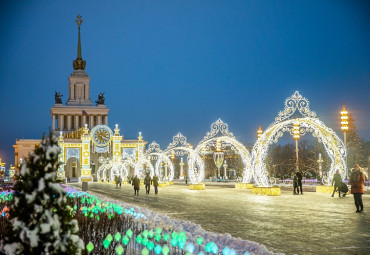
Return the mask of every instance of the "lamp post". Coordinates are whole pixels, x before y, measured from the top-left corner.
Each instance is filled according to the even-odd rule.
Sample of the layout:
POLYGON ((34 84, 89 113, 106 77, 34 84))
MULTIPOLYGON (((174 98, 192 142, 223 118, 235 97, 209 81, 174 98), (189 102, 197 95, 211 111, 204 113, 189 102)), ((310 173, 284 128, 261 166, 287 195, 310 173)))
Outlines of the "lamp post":
POLYGON ((322 167, 322 163, 325 161, 322 160, 321 153, 319 153, 319 159, 317 161, 319 165, 319 173, 321 180, 323 178, 322 167))
POLYGON ((346 109, 344 104, 343 103, 341 114, 341 130, 343 131, 344 135, 344 143, 346 147, 346 133, 348 130, 348 113, 346 109))
POLYGON ((219 180, 220 176, 220 167, 221 167, 224 160, 224 154, 221 149, 221 140, 218 139, 216 143, 216 151, 213 155, 214 161, 217 168, 218 169, 217 173, 217 177, 219 180))
MULTIPOLYGON (((345 107, 345 104, 343 104, 342 109, 341 113, 340 111, 341 117, 341 130, 343 131, 344 137, 344 144, 347 151, 346 133, 348 130, 348 113, 345 107)), ((346 171, 346 177, 348 180, 348 171, 346 171)), ((347 166, 347 155, 346 157, 346 168, 347 166)))
POLYGON ((262 136, 263 132, 262 128, 261 130, 261 125, 259 125, 259 129, 257 131, 257 137, 258 139, 262 136))
POLYGON ((228 164, 227 166, 227 161, 225 160, 223 165, 224 169, 224 178, 227 179, 228 179, 227 174, 227 170, 228 164))
POLYGON ((183 161, 183 157, 181 157, 180 168, 180 175, 179 179, 184 179, 183 168, 184 164, 183 161))
POLYGON ((294 121, 293 130, 293 138, 295 139, 296 143, 296 170, 298 170, 298 141, 300 137, 300 132, 299 130, 300 126, 299 121, 297 118, 295 122, 294 121))

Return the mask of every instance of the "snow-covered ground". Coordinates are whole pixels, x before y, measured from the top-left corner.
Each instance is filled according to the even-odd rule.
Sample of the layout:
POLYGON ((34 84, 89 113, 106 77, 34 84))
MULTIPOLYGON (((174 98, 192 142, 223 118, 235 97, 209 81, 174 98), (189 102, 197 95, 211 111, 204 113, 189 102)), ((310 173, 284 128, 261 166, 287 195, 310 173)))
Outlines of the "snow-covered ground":
POLYGON ((261 244, 265 245, 269 251, 294 254, 367 254, 370 247, 370 214, 366 211, 370 204, 370 195, 363 195, 365 212, 361 214, 356 214, 351 194, 344 198, 332 197, 328 194, 319 194, 312 192, 305 192, 304 195, 295 196, 289 191, 283 191, 282 196, 278 197, 258 196, 252 195, 250 190, 240 190, 219 186, 207 187, 205 191, 190 191, 185 185, 175 185, 160 189, 158 195, 146 195, 143 187, 139 196, 134 196, 132 187, 124 184, 120 189, 110 184, 89 183, 89 190, 97 194, 104 195, 105 199, 135 206, 136 210, 144 213, 157 224, 161 222, 175 226, 181 226, 193 237, 198 235, 209 236, 212 241, 243 247, 255 247, 255 251, 268 252, 261 244), (230 238, 234 237, 242 239, 230 238))
MULTIPOLYGON (((198 237, 202 237, 205 243, 213 242, 217 244, 220 252, 226 247, 227 247, 233 250, 238 254, 252 255, 255 254, 278 254, 273 252, 268 251, 264 245, 255 242, 232 237, 230 234, 221 234, 208 231, 205 230, 199 225, 186 220, 173 219, 166 214, 155 212, 147 208, 127 203, 122 201, 90 190, 89 193, 98 197, 104 201, 111 202, 120 205, 125 208, 133 208, 135 212, 147 216, 138 220, 145 224, 148 224, 150 229, 158 227, 165 229, 171 229, 177 232, 185 231, 188 240, 196 244, 196 240, 198 237)), ((74 184, 72 188, 77 188, 74 184)))

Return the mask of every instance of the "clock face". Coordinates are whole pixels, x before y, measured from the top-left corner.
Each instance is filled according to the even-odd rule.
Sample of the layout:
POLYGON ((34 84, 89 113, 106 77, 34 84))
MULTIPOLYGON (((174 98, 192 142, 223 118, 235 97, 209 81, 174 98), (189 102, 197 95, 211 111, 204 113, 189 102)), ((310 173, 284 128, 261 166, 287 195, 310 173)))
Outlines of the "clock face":
POLYGON ((94 143, 100 147, 106 146, 110 141, 111 137, 111 133, 110 130, 103 126, 101 126, 97 128, 93 131, 92 137, 93 136, 94 143))

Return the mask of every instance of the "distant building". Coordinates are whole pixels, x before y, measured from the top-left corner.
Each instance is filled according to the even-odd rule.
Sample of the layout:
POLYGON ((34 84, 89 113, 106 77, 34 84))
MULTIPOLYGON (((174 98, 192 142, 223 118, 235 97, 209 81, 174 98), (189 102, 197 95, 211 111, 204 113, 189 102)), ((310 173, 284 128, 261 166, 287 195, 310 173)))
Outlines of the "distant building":
MULTIPOLYGON (((67 103, 64 105, 62 99, 63 95, 59 92, 55 92, 55 104, 50 110, 52 118, 52 130, 59 138, 59 144, 62 150, 59 156, 60 167, 58 171, 58 177, 62 179, 92 181, 97 171, 104 160, 108 158, 112 159, 117 163, 121 161, 123 155, 129 156, 133 158, 137 158, 145 152, 145 146, 147 142, 143 140, 140 133, 138 140, 123 140, 123 136, 119 134, 118 124, 115 128, 113 132, 108 125, 108 114, 109 110, 105 104, 104 93, 99 94, 94 106, 92 102, 91 103, 89 77, 85 71, 86 62, 82 58, 80 31, 80 27, 82 22, 81 16, 77 16, 76 22, 78 25, 78 37, 77 58, 73 62, 74 71, 69 77, 69 90, 67 103)), ((13 145, 15 152, 15 161, 16 171, 19 171, 19 166, 41 141, 38 139, 17 139, 15 145, 13 145)), ((128 174, 133 174, 133 170, 128 174)))

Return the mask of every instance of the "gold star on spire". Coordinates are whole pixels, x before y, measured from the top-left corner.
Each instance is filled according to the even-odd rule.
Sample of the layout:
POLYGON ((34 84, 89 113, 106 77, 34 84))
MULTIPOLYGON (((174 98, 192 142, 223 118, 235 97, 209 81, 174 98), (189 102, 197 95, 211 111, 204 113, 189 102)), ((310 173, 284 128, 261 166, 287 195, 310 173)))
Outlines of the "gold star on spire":
POLYGON ((78 15, 76 20, 75 20, 78 25, 78 28, 80 28, 81 23, 82 25, 83 19, 82 21, 82 16, 78 15))

